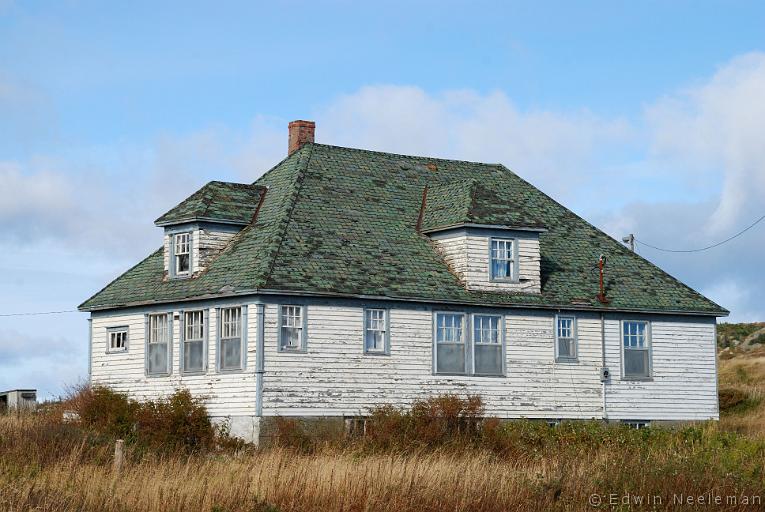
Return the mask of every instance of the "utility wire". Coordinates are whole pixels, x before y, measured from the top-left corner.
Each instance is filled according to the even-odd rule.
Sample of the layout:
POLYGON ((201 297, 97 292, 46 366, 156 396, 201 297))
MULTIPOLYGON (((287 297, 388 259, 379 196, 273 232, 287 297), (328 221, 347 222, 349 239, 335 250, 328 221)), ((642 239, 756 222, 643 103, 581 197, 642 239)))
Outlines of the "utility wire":
POLYGON ((636 239, 635 240, 636 243, 640 244, 653 249, 665 252, 678 253, 687 253, 702 252, 722 245, 742 235, 765 219, 765 214, 747 227, 730 237, 722 241, 702 248, 682 250, 661 248, 636 239))
POLYGON ((64 310, 60 311, 35 312, 8 313, 10 314, 0 314, 0 317, 30 316, 47 315, 59 314, 74 313, 79 311, 77 310, 64 310))

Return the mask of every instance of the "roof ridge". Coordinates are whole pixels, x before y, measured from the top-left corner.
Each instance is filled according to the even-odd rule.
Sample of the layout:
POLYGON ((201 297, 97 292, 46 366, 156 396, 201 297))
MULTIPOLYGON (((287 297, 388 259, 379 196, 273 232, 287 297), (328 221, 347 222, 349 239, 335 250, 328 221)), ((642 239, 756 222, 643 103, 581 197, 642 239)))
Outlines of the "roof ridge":
POLYGON ((477 165, 488 167, 493 167, 503 164, 497 163, 490 163, 467 160, 461 160, 427 156, 423 155, 412 155, 397 153, 373 150, 344 146, 317 143, 307 143, 304 145, 320 146, 332 149, 341 149, 365 153, 366 153, 412 159, 420 159, 432 161, 457 163, 477 165))
MULTIPOLYGON (((263 281, 264 285, 268 284, 286 235, 302 186, 305 181, 304 177, 307 173, 309 164, 313 153, 313 146, 309 146, 307 150, 308 154, 305 158, 305 165, 301 160, 301 165, 295 177, 296 187, 289 199, 288 211, 286 217, 283 221, 283 225, 277 239, 278 243, 263 281)), ((308 144, 303 145, 308 147, 308 144)), ((304 156, 300 155, 301 159, 304 156)))

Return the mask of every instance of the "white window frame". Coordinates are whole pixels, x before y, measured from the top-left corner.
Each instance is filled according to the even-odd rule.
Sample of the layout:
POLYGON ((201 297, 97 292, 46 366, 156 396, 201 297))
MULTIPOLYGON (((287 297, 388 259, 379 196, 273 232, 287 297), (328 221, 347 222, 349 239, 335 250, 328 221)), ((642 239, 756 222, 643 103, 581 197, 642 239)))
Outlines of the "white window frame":
POLYGON ((225 373, 240 372, 246 369, 247 349, 247 337, 248 321, 247 317, 248 309, 246 305, 234 305, 230 306, 222 306, 216 309, 217 331, 216 360, 216 370, 221 373, 225 373), (235 340, 238 339, 240 344, 240 361, 237 367, 224 368, 223 363, 223 345, 225 340, 235 340), (236 325, 232 322, 224 320, 231 310, 239 310, 239 319, 236 323, 239 327, 239 337, 223 337, 231 332, 227 331, 227 325, 236 325))
POLYGON ((362 338, 364 354, 371 355, 390 355, 390 332, 389 309, 385 308, 368 307, 363 309, 363 331, 362 338), (383 345, 380 349, 370 348, 367 344, 367 332, 371 330, 382 332, 383 345), (383 324, 383 329, 372 329, 370 326, 370 321, 369 314, 373 312, 381 312, 383 316, 382 320, 383 324))
POLYGON ((173 336, 173 314, 170 312, 165 312, 161 313, 153 313, 145 315, 145 374, 149 377, 164 377, 169 376, 172 372, 172 358, 173 336), (153 343, 161 343, 166 345, 166 367, 164 372, 150 372, 149 363, 149 345, 153 343), (154 330, 152 327, 152 318, 158 318, 161 317, 166 317, 166 329, 167 339, 163 342, 153 341, 154 337, 153 334, 154 330))
POLYGON ((502 377, 506 376, 506 359, 505 332, 504 315, 485 313, 474 313, 470 315, 471 319, 470 325, 471 329, 469 338, 470 340, 471 366, 472 370, 471 375, 475 376, 502 377), (486 344, 475 339, 476 321, 479 318, 497 318, 497 336, 498 344, 490 343, 490 345, 500 345, 500 350, 501 366, 500 373, 479 373, 476 371, 475 364, 476 359, 475 354, 477 346, 486 344))
POLYGON ((652 338, 651 326, 651 322, 647 320, 626 319, 620 322, 620 337, 621 371, 623 380, 643 381, 652 380, 653 376, 652 338), (643 351, 647 352, 647 375, 642 376, 632 375, 627 375, 625 371, 626 361, 625 350, 630 350, 643 351), (636 323, 645 324, 644 339, 645 337, 645 347, 641 348, 625 347, 625 341, 624 326, 631 323, 636 323))
POLYGON ((517 238, 511 238, 489 237, 488 242, 488 269, 490 281, 501 282, 518 282, 518 242, 517 238), (494 252, 494 243, 505 245, 504 252, 507 256, 503 259, 495 258, 499 261, 510 262, 510 276, 496 276, 493 263, 495 261, 494 252), (510 246, 509 252, 507 248, 508 243, 510 246))
POLYGON ((278 322, 278 351, 286 353, 303 353, 307 352, 307 306, 298 304, 283 304, 278 306, 277 310, 278 322), (298 308, 300 315, 298 325, 294 326, 287 326, 283 325, 283 316, 286 308, 298 308), (288 328, 299 329, 299 346, 293 347, 284 345, 285 340, 283 330, 288 328))
POLYGON ((433 373, 437 375, 468 375, 469 361, 468 352, 468 340, 470 325, 468 316, 466 313, 458 311, 433 311, 433 373), (438 346, 441 344, 454 345, 463 345, 465 363, 462 372, 440 372, 438 369, 438 346), (450 315, 462 317, 461 330, 461 339, 459 342, 449 341, 439 341, 438 336, 439 332, 438 319, 440 315, 450 315))
POLYGON ((191 275, 193 270, 192 252, 192 247, 193 231, 180 231, 178 232, 170 233, 172 253, 171 256, 172 276, 177 277, 187 277, 191 275), (180 271, 178 265, 178 260, 180 255, 188 255, 188 270, 184 271, 180 271), (186 252, 180 253, 178 251, 179 237, 184 237, 182 236, 188 237, 185 244, 186 252))
POLYGON ((555 345, 554 350, 556 362, 578 362, 578 324, 576 315, 563 314, 559 314, 555 316, 554 321, 555 345), (560 355, 559 347, 559 340, 568 339, 572 340, 573 355, 569 356, 564 356, 560 355), (560 320, 571 320, 571 336, 563 339, 560 335, 560 320))
POLYGON ((209 309, 192 309, 180 311, 180 334, 179 338, 180 350, 179 364, 181 373, 185 375, 195 375, 207 373, 208 363, 208 344, 209 322, 209 309), (198 343, 201 341, 202 345, 202 362, 201 369, 187 369, 185 362, 186 343, 198 343), (192 315, 201 314, 202 325, 201 326, 201 338, 187 339, 187 315, 192 315))
POLYGON ((108 353, 121 353, 128 352, 129 342, 129 326, 117 326, 107 328, 106 351, 108 353), (124 335, 124 346, 120 348, 114 348, 112 342, 114 337, 119 337, 119 335, 124 335))

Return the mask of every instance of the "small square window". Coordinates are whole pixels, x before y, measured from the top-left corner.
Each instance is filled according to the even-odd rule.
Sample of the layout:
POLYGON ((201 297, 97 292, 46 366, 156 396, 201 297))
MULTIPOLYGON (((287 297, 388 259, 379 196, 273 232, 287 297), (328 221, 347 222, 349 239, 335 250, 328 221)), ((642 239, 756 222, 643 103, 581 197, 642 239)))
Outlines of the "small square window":
POLYGON ((108 341, 108 352, 112 353, 117 352, 125 352, 128 348, 128 327, 116 327, 107 329, 108 341))

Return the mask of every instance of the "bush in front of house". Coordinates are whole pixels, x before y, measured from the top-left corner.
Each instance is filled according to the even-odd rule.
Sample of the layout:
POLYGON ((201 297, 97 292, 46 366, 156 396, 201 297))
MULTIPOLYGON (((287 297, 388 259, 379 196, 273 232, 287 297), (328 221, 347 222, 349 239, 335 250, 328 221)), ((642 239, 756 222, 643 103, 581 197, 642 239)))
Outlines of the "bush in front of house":
POLYGON ((230 440, 226 433, 215 427, 210 420, 204 403, 185 389, 176 390, 173 394, 167 397, 141 402, 131 399, 127 395, 102 386, 80 388, 66 403, 78 414, 82 426, 100 434, 123 439, 129 443, 163 453, 169 453, 178 451, 193 452, 208 450, 221 443, 230 445, 230 440))

